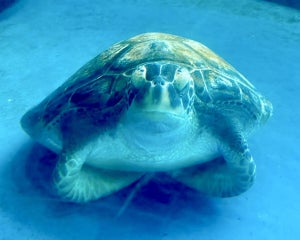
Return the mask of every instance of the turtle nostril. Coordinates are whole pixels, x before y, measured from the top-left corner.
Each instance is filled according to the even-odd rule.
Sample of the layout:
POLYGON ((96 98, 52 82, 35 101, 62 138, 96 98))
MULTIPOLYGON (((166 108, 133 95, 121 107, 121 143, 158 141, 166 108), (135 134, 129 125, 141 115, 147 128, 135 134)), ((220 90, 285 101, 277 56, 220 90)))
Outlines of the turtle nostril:
POLYGON ((165 85, 165 79, 163 77, 159 76, 156 77, 152 80, 154 85, 165 85))

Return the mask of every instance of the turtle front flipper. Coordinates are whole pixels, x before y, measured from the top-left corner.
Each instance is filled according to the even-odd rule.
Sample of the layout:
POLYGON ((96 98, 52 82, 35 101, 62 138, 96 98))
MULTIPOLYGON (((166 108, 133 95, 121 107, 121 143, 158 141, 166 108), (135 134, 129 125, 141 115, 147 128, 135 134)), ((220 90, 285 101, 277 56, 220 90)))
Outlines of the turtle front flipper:
POLYGON ((95 168, 84 164, 86 161, 84 154, 75 153, 71 154, 64 152, 60 156, 60 158, 55 168, 53 176, 53 182, 54 188, 58 195, 67 201, 76 202, 85 202, 101 198, 119 190, 129 185, 140 178, 143 175, 140 173, 130 172, 114 171, 95 168))
POLYGON ((253 183, 255 176, 255 171, 256 167, 248 148, 245 140, 241 134, 232 134, 226 136, 227 141, 219 143, 220 150, 222 157, 206 163, 171 173, 172 176, 188 186, 210 195, 220 197, 230 197, 238 195, 250 188, 253 183))

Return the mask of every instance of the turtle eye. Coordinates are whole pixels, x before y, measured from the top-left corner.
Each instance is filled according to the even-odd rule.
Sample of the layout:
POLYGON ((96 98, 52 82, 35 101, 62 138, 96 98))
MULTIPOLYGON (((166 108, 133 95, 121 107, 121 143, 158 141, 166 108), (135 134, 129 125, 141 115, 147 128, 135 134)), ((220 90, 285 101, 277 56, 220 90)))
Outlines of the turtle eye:
POLYGON ((145 66, 139 66, 137 69, 137 71, 141 74, 143 74, 146 70, 145 66))
POLYGON ((174 83, 173 83, 176 90, 180 92, 192 81, 192 78, 188 69, 184 68, 178 68, 175 73, 174 78, 174 83))
POLYGON ((145 82, 146 74, 146 70, 145 66, 138 66, 133 72, 131 77, 132 83, 134 86, 134 87, 138 88, 144 84, 145 82))
POLYGON ((142 75, 146 72, 146 68, 143 64, 143 66, 138 66, 136 70, 137 74, 142 74, 142 75))
POLYGON ((181 74, 183 72, 182 68, 179 68, 176 70, 176 74, 181 74))

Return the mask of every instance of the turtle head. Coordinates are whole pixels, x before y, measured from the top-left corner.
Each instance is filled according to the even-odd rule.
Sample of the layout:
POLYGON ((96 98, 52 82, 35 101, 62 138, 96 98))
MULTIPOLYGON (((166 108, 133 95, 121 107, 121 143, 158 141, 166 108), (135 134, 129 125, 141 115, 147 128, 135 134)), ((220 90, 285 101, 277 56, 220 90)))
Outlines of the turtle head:
POLYGON ((130 105, 124 117, 124 125, 128 131, 127 134, 129 141, 137 143, 141 147, 147 149, 147 151, 161 151, 178 145, 178 139, 182 139, 189 135, 193 118, 191 109, 193 104, 194 96, 194 83, 191 75, 189 69, 172 63, 158 62, 153 63, 148 63, 137 66, 130 74, 132 88, 134 93, 132 98, 130 98, 130 105))
POLYGON ((193 79, 188 69, 173 63, 156 62, 154 63, 148 63, 137 66, 133 71, 131 77, 131 81, 136 93, 132 103, 133 108, 143 112, 152 112, 167 113, 177 115, 185 115, 189 113, 193 101, 194 93, 194 88, 193 79))

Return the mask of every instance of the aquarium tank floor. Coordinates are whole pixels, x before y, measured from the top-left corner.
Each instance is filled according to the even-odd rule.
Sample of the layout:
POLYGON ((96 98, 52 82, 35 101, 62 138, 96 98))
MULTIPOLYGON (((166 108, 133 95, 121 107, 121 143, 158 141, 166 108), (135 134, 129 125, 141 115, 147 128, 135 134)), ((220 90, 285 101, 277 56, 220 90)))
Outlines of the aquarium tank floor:
POLYGON ((0 218, 0 240, 41 240, 85 239, 89 240, 114 239, 213 240, 263 240, 300 239, 300 193, 299 189, 300 169, 300 127, 299 91, 300 87, 300 16, 299 7, 278 1, 244 0, 223 1, 195 0, 177 1, 167 0, 123 1, 119 0, 101 1, 18 0, 14 1, 4 1, 0 14, 0 218), (257 165, 257 177, 254 186, 247 192, 237 197, 220 199, 205 196, 175 182, 163 175, 159 175, 139 189, 131 186, 107 198, 85 204, 63 203, 49 192, 48 184, 56 156, 31 140, 20 127, 19 120, 27 110, 51 92, 87 61, 114 43, 144 32, 165 32, 193 39, 206 45, 229 62, 242 73, 273 103, 274 114, 268 123, 249 139, 249 145, 257 165), (134 195, 130 202, 125 202, 133 191, 134 195))

